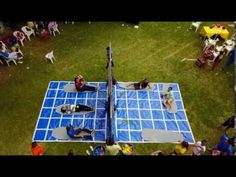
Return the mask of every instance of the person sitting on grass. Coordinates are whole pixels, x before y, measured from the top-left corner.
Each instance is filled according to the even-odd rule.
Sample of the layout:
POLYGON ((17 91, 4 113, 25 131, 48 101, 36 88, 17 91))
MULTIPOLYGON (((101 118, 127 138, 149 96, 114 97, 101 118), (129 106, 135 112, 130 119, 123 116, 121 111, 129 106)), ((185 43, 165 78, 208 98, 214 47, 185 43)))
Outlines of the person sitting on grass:
POLYGON ((92 139, 92 135, 94 132, 94 130, 92 130, 85 128, 79 128, 75 129, 72 125, 67 125, 66 127, 67 135, 72 138, 79 138, 92 139), (84 135, 85 132, 88 135, 84 135))
POLYGON ((174 95, 172 90, 174 89, 171 87, 169 87, 166 93, 162 94, 161 93, 161 98, 163 98, 164 107, 165 105, 169 111, 171 108, 171 106, 174 101, 174 95))
POLYGON ((145 77, 145 79, 137 83, 133 83, 127 86, 128 87, 132 87, 130 86, 134 87, 135 91, 136 90, 144 89, 148 87, 150 90, 151 88, 149 84, 149 82, 145 77))
POLYGON ((31 146, 31 149, 33 156, 40 156, 45 155, 44 149, 41 145, 36 142, 33 142, 31 146))
POLYGON ((80 76, 75 77, 74 82, 75 80, 75 84, 76 90, 81 92, 86 91, 97 91, 98 89, 98 87, 86 85, 86 83, 82 75, 78 75, 80 76))
POLYGON ((201 140, 203 141, 198 141, 194 146, 192 150, 192 156, 199 156, 203 154, 206 150, 206 145, 207 141, 205 140, 201 140))
POLYGON ((106 144, 105 148, 107 155, 116 155, 120 153, 122 153, 122 149, 118 143, 115 143, 113 139, 111 138, 107 138, 106 140, 106 144))
POLYGON ((93 111, 94 109, 85 105, 77 104, 75 105, 66 105, 61 107, 61 112, 64 114, 78 113, 84 111, 93 111))
POLYGON ((189 146, 188 142, 182 141, 184 142, 179 143, 181 144, 176 145, 174 150, 172 154, 173 155, 184 155, 187 151, 189 146))

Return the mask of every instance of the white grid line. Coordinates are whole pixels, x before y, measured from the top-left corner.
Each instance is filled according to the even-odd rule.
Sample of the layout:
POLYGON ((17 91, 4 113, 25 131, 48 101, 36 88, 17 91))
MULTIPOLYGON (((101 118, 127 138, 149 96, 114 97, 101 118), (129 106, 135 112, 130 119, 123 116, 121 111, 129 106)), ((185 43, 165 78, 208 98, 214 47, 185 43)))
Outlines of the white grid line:
MULTIPOLYGON (((182 132, 189 133, 189 131, 179 131, 181 132, 174 130, 170 130, 173 132, 177 132, 178 133, 182 132)), ((130 131, 139 132, 143 131, 141 130, 131 129, 130 131)), ((118 129, 118 131, 129 131, 128 129, 118 129)))
MULTIPOLYGON (((139 119, 140 125, 140 129, 143 130, 143 128, 141 118, 140 107, 138 99, 138 93, 139 92, 135 91, 137 100, 136 99, 138 107, 139 119)), ((143 140, 142 139, 142 141, 143 141, 143 140)))
MULTIPOLYGON (((66 92, 65 101, 64 99, 64 103, 65 105, 68 95, 69 92, 66 92)), ((61 125, 63 114, 61 114, 59 125, 60 127, 61 125)), ((74 104, 75 102, 77 100, 74 100, 74 104)), ((72 123, 72 118, 71 121, 72 123)))
POLYGON ((115 103, 116 111, 115 112, 113 121, 115 125, 115 131, 116 135, 115 133, 115 139, 114 137, 115 140, 118 139, 117 125, 117 96, 116 92, 117 94, 116 89, 116 85, 115 88, 115 103))
MULTIPOLYGON (((167 120, 165 120, 164 109, 160 110, 162 111, 162 114, 164 122, 165 130, 167 130, 167 126, 165 121, 167 120)), ((159 89, 159 86, 160 82, 159 84, 158 82, 157 87, 159 94, 159 96, 161 96, 161 93, 159 89)), ((163 107, 162 103, 162 99, 160 98, 159 103, 160 101, 160 106, 163 107)), ((163 84, 162 85, 163 87, 163 84)))
MULTIPOLYGON (((95 141, 95 135, 97 130, 95 131, 96 124, 97 116, 97 110, 96 112, 97 107, 97 103, 98 91, 96 91, 96 97, 95 106, 94 110, 95 108, 94 122, 94 126, 93 126, 95 133, 93 137, 93 141, 95 141)), ((99 85, 100 84, 96 85, 99 86, 99 85)))
MULTIPOLYGON (((133 110, 137 110, 139 108, 118 108, 118 110, 122 110, 126 109, 133 110)), ((138 110, 149 110, 148 108, 141 108, 138 110)), ((159 110, 159 111, 164 109, 156 109, 154 108, 150 110, 158 110, 159 110)), ((178 111, 186 111, 183 109, 178 109, 178 111)))
MULTIPOLYGON (((183 111, 187 121, 186 121, 190 130, 191 131, 189 131, 193 139, 194 144, 193 142, 194 145, 196 141, 195 140, 194 135, 193 137, 193 132, 189 123, 188 116, 187 118, 186 112, 187 111, 183 111)), ((179 91, 179 93, 181 100, 184 100, 182 98, 181 92, 180 91, 179 84, 177 84, 178 89, 179 91)), ((183 102, 183 101, 182 102, 183 106, 182 104, 184 110, 185 110, 185 108, 183 102)))
POLYGON ((45 99, 48 92, 49 87, 51 82, 49 82, 46 93, 45 93, 43 101, 42 106, 40 110, 38 119, 36 123, 35 129, 33 134, 32 141, 34 141, 35 136, 37 129, 37 128, 40 118, 41 113, 43 109, 43 105, 45 104, 45 100, 47 99, 45 99))
MULTIPOLYGON (((130 126, 128 112, 128 108, 126 112, 127 112, 127 125, 129 130, 130 130, 130 126)), ((127 101, 128 94, 126 89, 125 93, 126 97, 125 102, 126 100, 126 107, 128 107, 128 99, 127 101)), ((131 140, 131 136, 130 131, 128 131, 129 139, 130 140, 131 140)))
MULTIPOLYGON (((55 98, 57 97, 54 97, 53 103, 52 107, 53 106, 51 110, 51 112, 50 116, 48 120, 47 130, 46 131, 46 135, 44 139, 45 140, 47 140, 47 136, 49 131, 48 130, 50 125, 51 119, 53 113, 53 109, 55 104, 55 100, 57 100, 55 98)), ((56 92, 55 96, 58 94, 58 90, 56 90, 56 92)), ((59 87, 59 83, 58 82, 57 89, 59 87)))
POLYGON ((154 130, 155 128, 155 127, 154 123, 152 110, 150 101, 150 97, 149 93, 151 92, 147 92, 148 96, 149 109, 151 116, 152 123, 153 127, 154 130))

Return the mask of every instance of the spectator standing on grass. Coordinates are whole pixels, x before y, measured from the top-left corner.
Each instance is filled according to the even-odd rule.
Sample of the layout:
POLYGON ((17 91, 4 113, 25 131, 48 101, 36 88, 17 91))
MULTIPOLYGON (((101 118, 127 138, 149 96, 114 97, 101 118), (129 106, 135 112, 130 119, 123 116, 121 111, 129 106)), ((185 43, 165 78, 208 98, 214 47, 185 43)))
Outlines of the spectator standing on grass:
POLYGON ((43 147, 41 147, 43 146, 37 143, 38 142, 33 142, 31 146, 31 149, 33 156, 40 156, 45 155, 45 152, 43 147))

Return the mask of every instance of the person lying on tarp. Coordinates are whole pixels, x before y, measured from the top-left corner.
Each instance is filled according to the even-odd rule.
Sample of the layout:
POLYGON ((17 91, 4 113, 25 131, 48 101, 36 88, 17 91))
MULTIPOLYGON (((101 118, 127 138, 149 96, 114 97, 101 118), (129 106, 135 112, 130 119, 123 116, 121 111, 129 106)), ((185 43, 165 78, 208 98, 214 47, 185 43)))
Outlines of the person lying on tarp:
POLYGON ((165 105, 169 111, 171 108, 171 106, 174 100, 174 95, 172 90, 174 89, 171 87, 170 87, 168 88, 166 93, 162 93, 161 96, 161 98, 163 98, 164 107, 165 105))
POLYGON ((93 111, 93 108, 90 107, 85 105, 77 104, 75 105, 66 105, 61 107, 61 111, 63 114, 67 114, 76 113, 84 111, 93 111))
POLYGON ((151 88, 149 84, 149 82, 145 77, 145 79, 137 83, 133 83, 127 86, 127 87, 134 86, 135 90, 137 90, 144 89, 148 87, 150 90, 151 88))
POLYGON ((98 87, 86 85, 86 83, 82 75, 78 75, 80 76, 75 77, 74 82, 75 80, 75 84, 76 90, 81 92, 84 91, 97 91, 98 89, 98 87))
POLYGON ((67 135, 71 138, 79 138, 92 139, 92 135, 94 132, 94 130, 92 130, 85 128, 79 128, 75 129, 72 125, 67 125, 66 127, 67 135))

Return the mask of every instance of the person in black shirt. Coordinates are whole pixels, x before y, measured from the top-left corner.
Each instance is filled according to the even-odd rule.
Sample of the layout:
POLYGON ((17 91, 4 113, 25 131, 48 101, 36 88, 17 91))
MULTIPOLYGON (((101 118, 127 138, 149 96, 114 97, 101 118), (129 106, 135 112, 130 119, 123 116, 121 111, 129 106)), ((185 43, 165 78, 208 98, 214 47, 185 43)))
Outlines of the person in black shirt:
POLYGON ((127 86, 127 87, 134 86, 134 88, 135 90, 144 89, 148 87, 151 88, 149 84, 149 82, 145 77, 145 79, 137 83, 133 83, 127 86))

